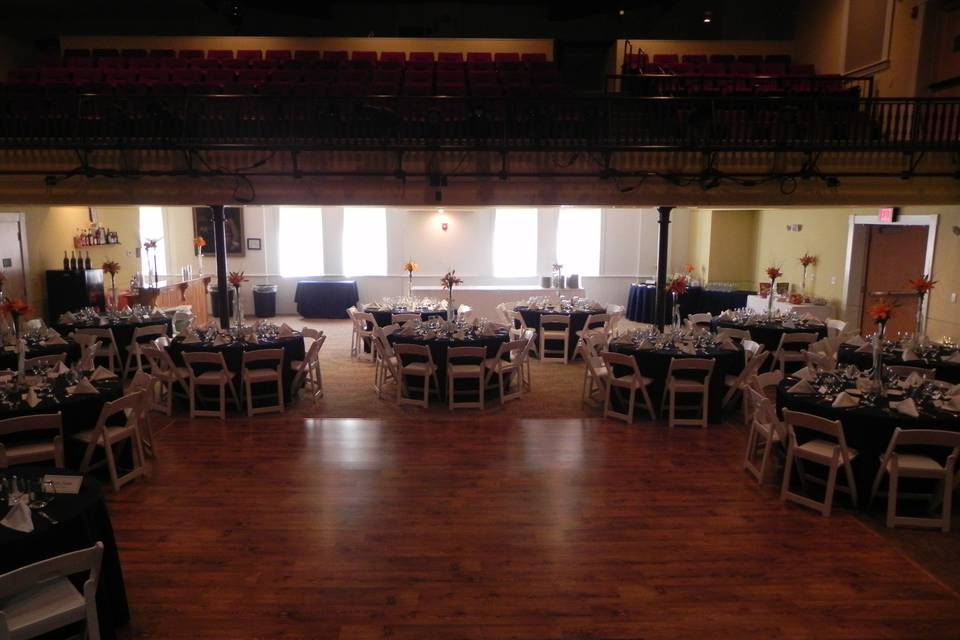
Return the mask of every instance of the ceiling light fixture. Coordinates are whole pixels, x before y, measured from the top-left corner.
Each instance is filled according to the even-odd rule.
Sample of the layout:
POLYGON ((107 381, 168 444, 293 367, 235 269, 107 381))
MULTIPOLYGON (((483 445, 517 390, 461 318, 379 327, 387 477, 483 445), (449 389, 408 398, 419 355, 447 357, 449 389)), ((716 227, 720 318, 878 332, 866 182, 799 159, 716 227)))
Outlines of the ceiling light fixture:
POLYGON ((703 18, 703 22, 707 24, 711 23, 712 21, 712 12, 710 11, 705 11, 703 18))

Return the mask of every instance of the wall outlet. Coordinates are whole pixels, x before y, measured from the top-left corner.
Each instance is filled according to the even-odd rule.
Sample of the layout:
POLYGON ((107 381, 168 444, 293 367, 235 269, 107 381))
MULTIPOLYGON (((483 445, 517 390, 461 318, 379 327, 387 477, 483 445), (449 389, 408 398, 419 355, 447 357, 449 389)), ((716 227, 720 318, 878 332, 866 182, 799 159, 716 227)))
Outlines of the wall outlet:
POLYGON ((837 276, 831 276, 830 280, 830 284, 834 286, 837 284, 837 276))
POLYGON ((950 302, 954 304, 957 302, 957 294, 956 292, 952 292, 950 296, 950 302))

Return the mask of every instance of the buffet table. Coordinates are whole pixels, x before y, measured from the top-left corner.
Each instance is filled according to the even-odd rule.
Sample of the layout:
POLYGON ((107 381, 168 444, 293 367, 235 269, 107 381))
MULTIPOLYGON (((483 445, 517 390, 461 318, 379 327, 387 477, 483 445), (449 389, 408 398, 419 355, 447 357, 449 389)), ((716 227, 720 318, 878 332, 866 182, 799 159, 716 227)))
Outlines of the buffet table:
MULTIPOLYGON (((818 305, 810 303, 804 304, 792 304, 788 302, 775 300, 773 304, 773 309, 782 313, 788 313, 793 312, 801 315, 809 313, 824 322, 827 318, 836 318, 835 309, 832 305, 818 305)), ((755 311, 763 313, 768 310, 769 300, 758 295, 748 295, 746 302, 746 307, 755 311)))
MULTIPOLYGON (((474 317, 485 317, 492 320, 499 320, 500 316, 497 310, 497 305, 504 302, 526 301, 531 297, 549 297, 553 299, 558 299, 560 295, 569 298, 576 297, 585 298, 585 290, 581 288, 575 289, 550 289, 537 286, 507 286, 495 285, 481 286, 457 286, 454 290, 453 295, 454 303, 458 305, 467 305, 472 308, 474 317)), ((427 297, 437 299, 443 299, 447 297, 447 291, 439 286, 413 286, 413 295, 417 297, 427 297)))
POLYGON ((356 281, 340 281, 327 280, 323 281, 299 281, 297 285, 294 300, 297 305, 297 311, 303 318, 348 318, 347 309, 357 304, 359 300, 358 290, 356 281))
POLYGON ((207 275, 187 280, 160 280, 156 284, 133 293, 129 291, 122 291, 119 295, 119 308, 138 304, 149 307, 155 306, 164 309, 189 305, 193 314, 195 323, 204 324, 208 321, 208 302, 207 289, 212 277, 207 275))
MULTIPOLYGON (((686 317, 691 314, 708 312, 718 316, 723 310, 740 308, 746 305, 747 291, 723 291, 704 289, 700 287, 691 287, 678 299, 681 317, 686 317)), ((652 324, 656 323, 655 309, 656 301, 656 284, 630 284, 626 314, 627 320, 652 324)), ((672 297, 668 295, 665 297, 668 312, 664 319, 669 323, 672 311, 672 297)))

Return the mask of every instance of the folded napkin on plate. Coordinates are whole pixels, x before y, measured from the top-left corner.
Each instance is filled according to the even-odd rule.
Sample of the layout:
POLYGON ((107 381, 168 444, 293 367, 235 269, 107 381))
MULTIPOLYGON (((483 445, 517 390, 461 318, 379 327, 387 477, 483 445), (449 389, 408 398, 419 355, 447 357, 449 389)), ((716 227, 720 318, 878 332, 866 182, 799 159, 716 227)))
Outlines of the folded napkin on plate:
POLYGON ((153 342, 157 347, 159 349, 163 349, 167 347, 171 342, 169 336, 164 335, 155 339, 153 342))
POLYGON ((945 392, 945 396, 948 397, 960 396, 960 383, 950 386, 949 389, 945 392))
POLYGON ((111 371, 101 366, 97 366, 97 367, 90 376, 90 380, 96 381, 101 380, 115 379, 117 376, 111 371))
POLYGON ((807 380, 801 379, 801 380, 789 388, 788 393, 807 394, 811 394, 815 393, 815 391, 811 384, 807 380))
POLYGON ((405 337, 410 337, 416 334, 416 329, 413 325, 413 323, 405 323, 401 329, 399 330, 398 335, 405 337))
MULTIPOLYGON (((452 337, 457 340, 464 340, 466 337, 464 333, 460 332, 455 332, 452 337)), ((484 333, 483 335, 490 335, 492 334, 488 334, 484 333)))
POLYGON ((40 402, 40 400, 36 393, 36 390, 31 386, 23 397, 24 402, 31 408, 36 407, 40 402))
POLYGON ((224 335, 218 334, 215 338, 212 343, 215 346, 222 346, 228 344, 228 341, 224 335))
POLYGON ((907 348, 903 350, 901 357, 904 362, 915 361, 920 359, 915 352, 910 349, 911 348, 907 348))
POLYGON ((948 356, 943 359, 944 362, 955 363, 960 363, 960 351, 956 351, 949 356, 948 356))
POLYGON ((919 387, 923 382, 924 378, 916 372, 911 372, 904 381, 904 385, 911 388, 919 387))
POLYGON ((59 324, 73 324, 76 320, 75 316, 69 312, 65 312, 59 316, 58 321, 59 324))
POLYGON ((423 337, 424 340, 431 340, 436 338, 437 336, 436 332, 430 331, 432 332, 427 332, 423 337))
POLYGON ((808 381, 812 380, 815 376, 815 372, 811 370, 809 366, 805 366, 790 375, 801 380, 808 381))
POLYGON ((99 320, 99 325, 102 326, 108 326, 110 322, 108 318, 104 317, 100 317, 99 320))
POLYGON ((83 378, 79 383, 72 388, 72 394, 76 395, 81 394, 98 394, 99 392, 91 383, 87 378, 83 378))
POLYGON ((46 330, 45 335, 47 338, 56 337, 60 337, 60 334, 56 330, 49 326, 46 330))
MULTIPOLYGON (((486 326, 481 333, 482 336, 487 337, 491 337, 496 335, 496 331, 492 327, 486 326)), ((462 333, 458 332, 458 335, 463 335, 462 333)))
POLYGON ((812 314, 806 313, 801 319, 808 324, 813 325, 823 325, 823 322, 818 318, 812 314))
POLYGON ((723 321, 733 321, 734 317, 732 313, 731 314, 729 310, 725 310, 718 316, 718 320, 723 321))
POLYGON ((68 343, 58 334, 54 336, 48 336, 45 341, 47 345, 64 345, 68 343))
POLYGON ((137 370, 130 383, 130 389, 144 389, 149 388, 152 382, 152 377, 141 370, 137 370))
POLYGON ((62 375, 70 372, 68 367, 62 362, 58 362, 56 368, 54 369, 58 375, 62 375))
POLYGON ((939 406, 943 409, 951 411, 960 412, 960 394, 956 394, 955 396, 949 397, 945 400, 940 402, 939 406))
POLYGON ((915 417, 920 417, 915 403, 912 398, 907 398, 898 402, 890 402, 889 407, 904 415, 915 417))
POLYGON ((858 353, 872 353, 873 349, 872 345, 868 344, 863 344, 863 345, 859 347, 856 351, 858 353))
POLYGON ((837 395, 832 404, 833 408, 843 408, 854 407, 859 404, 859 400, 845 391, 837 395))
POLYGON ((186 336, 183 341, 183 344, 199 344, 201 341, 196 335, 191 333, 186 336))
POLYGON ((692 345, 686 344, 680 344, 679 350, 683 353, 691 355, 696 355, 696 350, 692 345))
POLYGON ((34 529, 32 515, 27 502, 27 497, 23 496, 15 505, 11 507, 7 514, 0 522, 2 525, 14 530, 25 533, 31 533, 34 529))
POLYGON ((722 350, 727 350, 734 351, 738 350, 738 348, 729 337, 724 337, 719 345, 722 350))
POLYGON ((294 334, 293 330, 288 327, 281 327, 278 333, 278 337, 283 338, 291 338, 294 334))
POLYGON ((654 349, 655 345, 649 339, 643 339, 637 347, 640 350, 650 350, 654 349))
MULTIPOLYGON (((249 333, 243 337, 244 341, 250 344, 259 344, 259 339, 255 333, 249 333)), ((285 337, 284 335, 280 337, 285 337)))
POLYGON ((783 321, 781 325, 785 328, 789 328, 791 329, 796 328, 796 324, 792 321, 783 321))
POLYGON ((743 324, 748 327, 755 326, 756 326, 757 322, 754 318, 748 318, 743 324))
POLYGON ((844 340, 843 344, 860 347, 866 344, 864 339, 859 335, 854 335, 844 340))

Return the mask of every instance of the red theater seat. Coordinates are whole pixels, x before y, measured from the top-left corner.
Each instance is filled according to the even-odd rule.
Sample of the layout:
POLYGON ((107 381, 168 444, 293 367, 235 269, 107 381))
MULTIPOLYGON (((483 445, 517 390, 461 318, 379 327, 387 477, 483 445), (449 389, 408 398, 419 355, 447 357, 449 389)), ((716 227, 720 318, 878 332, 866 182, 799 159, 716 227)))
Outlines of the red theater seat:
POLYGON ((71 68, 90 68, 94 66, 94 59, 89 56, 73 56, 64 58, 65 66, 71 68))
POLYGON ((208 59, 219 60, 223 62, 234 60, 234 54, 232 50, 215 49, 213 50, 208 50, 206 57, 208 59))
POLYGON ((790 54, 769 54, 764 57, 764 62, 767 63, 777 64, 790 65, 792 61, 790 54))
POLYGON ((547 55, 544 53, 521 53, 521 61, 528 63, 547 62, 547 55))
POLYGON ((337 50, 339 51, 323 51, 323 60, 335 62, 341 64, 348 62, 349 56, 347 51, 337 50))
POLYGON ((437 62, 448 63, 463 63, 463 54, 459 52, 440 52, 437 56, 437 62))
POLYGON ((399 62, 402 66, 406 61, 406 53, 399 51, 384 51, 380 53, 379 61, 382 63, 386 62, 393 63, 399 62))
POLYGON ((763 63, 763 56, 754 54, 749 54, 745 55, 737 55, 737 62, 745 63, 758 64, 763 63))
POLYGON ((758 75, 781 76, 786 74, 786 68, 784 64, 776 63, 762 63, 757 65, 757 71, 758 75))
POLYGON ((296 50, 294 53, 294 60, 301 61, 307 61, 309 62, 319 60, 321 57, 319 50, 296 50))
POLYGON ((493 59, 492 54, 488 52, 468 52, 466 59, 468 63, 492 63, 493 59))
POLYGON ((143 58, 147 57, 147 50, 140 48, 135 48, 131 49, 121 49, 121 57, 126 58, 143 58))
POLYGON ((309 83, 332 84, 336 79, 337 74, 336 71, 327 69, 312 69, 306 71, 304 77, 304 81, 309 83))
POLYGON ((165 83, 170 81, 170 71, 166 69, 161 69, 143 69, 138 71, 137 78, 140 83, 147 84, 165 83))
MULTIPOLYGON (((177 57, 188 60, 193 60, 195 59, 204 58, 204 54, 203 50, 197 49, 180 49, 177 57)), ((154 54, 157 50, 154 50, 150 53, 154 54)), ((159 57, 168 57, 166 56, 156 56, 159 57)))
POLYGON ((217 69, 221 68, 221 64, 219 60, 213 59, 207 59, 194 59, 190 61, 189 65, 191 68, 204 69, 217 69))
MULTIPOLYGON (((176 57, 176 52, 172 49, 152 49, 149 53, 149 57, 154 58, 165 58, 176 57)), ((202 51, 200 56, 202 58, 202 51)))
POLYGON ((410 52, 408 56, 408 61, 411 63, 428 63, 433 64, 435 61, 435 56, 433 52, 410 52))
POLYGON ((120 57, 106 57, 97 59, 97 67, 102 69, 115 68, 127 68, 127 59, 120 57))
POLYGON ((156 68, 160 66, 161 60, 176 60, 176 58, 166 58, 166 59, 147 57, 142 58, 131 58, 128 62, 128 68, 135 69, 156 68))
POLYGON ((498 52, 493 55, 493 61, 497 63, 520 62, 520 54, 516 52, 498 52))
POLYGON ((172 70, 171 75, 173 81, 182 84, 187 84, 203 82, 204 80, 204 74, 202 70, 194 68, 184 69, 172 70))
POLYGON ((263 59, 263 53, 260 49, 254 50, 243 49, 237 51, 236 58, 240 60, 245 60, 249 62, 263 59))
MULTIPOLYGON (((136 83, 138 77, 139 71, 131 69, 110 69, 104 71, 104 81, 112 85, 129 84, 136 83)), ((148 69, 142 71, 153 71, 148 69)))
POLYGON ((72 82, 73 78, 73 74, 72 69, 57 67, 55 68, 48 68, 40 69, 38 76, 37 76, 40 82, 48 83, 55 82, 72 82))
POLYGON ((102 70, 94 68, 81 68, 73 70, 73 81, 78 84, 99 83, 103 81, 104 77, 104 73, 102 70))
POLYGON ((305 73, 301 70, 291 69, 279 69, 274 72, 271 77, 271 82, 292 83, 301 82, 305 73))
POLYGON ((268 49, 265 53, 265 59, 279 62, 284 63, 292 59, 291 51, 287 50, 270 50, 268 49))
POLYGON ((729 64, 736 61, 735 55, 729 54, 712 54, 710 57, 710 63, 716 63, 729 64))
POLYGON ((407 79, 403 86, 403 94, 410 96, 429 96, 433 94, 433 86, 432 81, 412 81, 407 79))
POLYGON ((653 59, 653 64, 663 66, 675 64, 679 63, 679 56, 676 54, 654 54, 653 59))
POLYGON ((168 69, 182 69, 199 64, 203 59, 166 58, 159 58, 157 67, 168 69))
POLYGON ((119 57, 119 51, 114 48, 96 48, 92 50, 93 57, 97 58, 110 57, 119 57))
POLYGON ((64 58, 83 57, 90 57, 91 53, 89 49, 75 48, 69 48, 64 50, 63 54, 64 58))
POLYGON ((236 59, 219 59, 222 68, 237 70, 244 70, 250 68, 250 63, 248 60, 236 59))
POLYGON ((225 84, 234 82, 235 76, 235 71, 228 69, 208 69, 205 73, 205 81, 208 83, 221 84, 225 84))
POLYGON ((682 62, 687 64, 696 65, 702 64, 708 62, 708 57, 703 54, 684 54, 682 57, 682 62))

